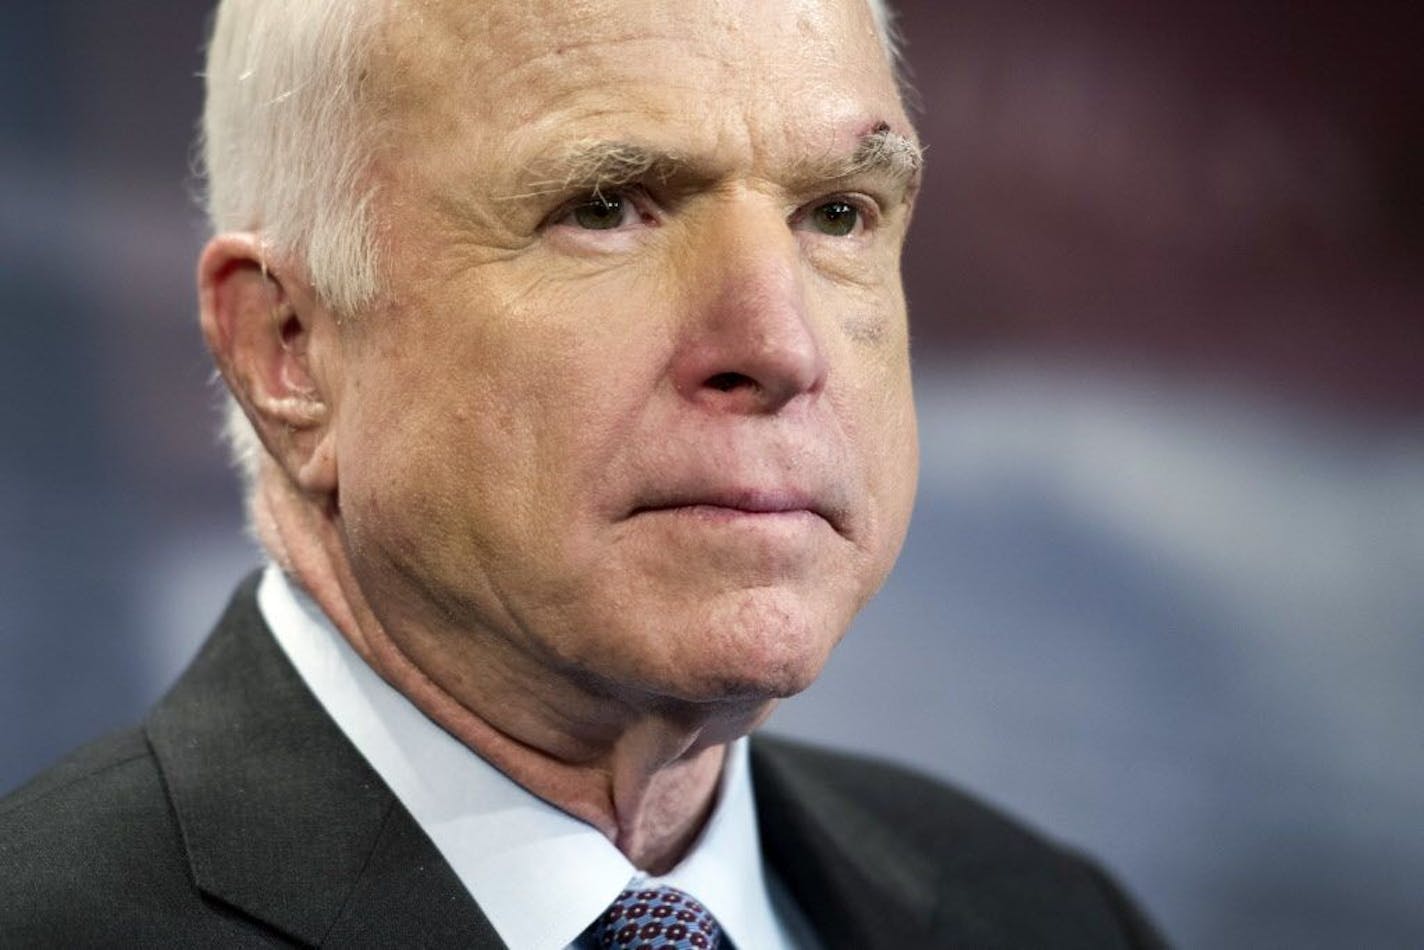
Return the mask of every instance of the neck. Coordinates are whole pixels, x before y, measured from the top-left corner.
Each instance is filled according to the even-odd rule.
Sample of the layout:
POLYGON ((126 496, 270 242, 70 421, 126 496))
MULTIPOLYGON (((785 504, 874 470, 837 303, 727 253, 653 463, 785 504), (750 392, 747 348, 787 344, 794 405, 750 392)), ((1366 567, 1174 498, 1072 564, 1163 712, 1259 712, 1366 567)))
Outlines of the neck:
POLYGON ((260 485, 253 512, 259 536, 281 567, 306 590, 364 661, 436 723, 532 793, 596 827, 639 868, 657 875, 674 867, 696 839, 712 809, 728 742, 754 728, 770 712, 770 703, 698 704, 618 693, 542 667, 539 663, 477 636, 441 637, 429 630, 382 622, 346 559, 339 513, 314 506, 269 475, 260 485))

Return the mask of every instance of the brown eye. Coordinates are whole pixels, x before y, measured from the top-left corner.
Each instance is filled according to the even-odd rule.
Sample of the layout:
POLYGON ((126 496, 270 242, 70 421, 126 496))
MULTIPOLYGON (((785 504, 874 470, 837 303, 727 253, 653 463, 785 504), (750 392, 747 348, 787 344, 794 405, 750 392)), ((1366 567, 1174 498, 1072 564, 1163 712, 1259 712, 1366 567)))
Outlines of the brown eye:
POLYGON ((572 218, 579 227, 588 230, 607 230, 616 228, 623 223, 625 206, 623 198, 617 195, 608 196, 597 195, 572 209, 572 218))
POLYGON ((824 203, 813 209, 809 216, 809 222, 814 229, 829 236, 842 237, 852 234, 860 218, 859 210, 853 205, 847 202, 838 200, 824 203))

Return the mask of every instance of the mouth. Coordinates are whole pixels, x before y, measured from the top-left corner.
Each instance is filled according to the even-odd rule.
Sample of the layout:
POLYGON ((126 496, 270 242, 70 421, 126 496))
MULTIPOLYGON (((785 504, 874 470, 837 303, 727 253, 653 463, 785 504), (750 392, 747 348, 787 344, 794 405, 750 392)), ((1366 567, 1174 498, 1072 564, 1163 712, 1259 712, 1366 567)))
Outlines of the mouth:
POLYGON ((833 512, 806 493, 793 490, 738 488, 651 498, 631 509, 628 518, 659 514, 675 515, 711 521, 786 521, 815 519, 826 523, 839 533, 838 519, 833 512))

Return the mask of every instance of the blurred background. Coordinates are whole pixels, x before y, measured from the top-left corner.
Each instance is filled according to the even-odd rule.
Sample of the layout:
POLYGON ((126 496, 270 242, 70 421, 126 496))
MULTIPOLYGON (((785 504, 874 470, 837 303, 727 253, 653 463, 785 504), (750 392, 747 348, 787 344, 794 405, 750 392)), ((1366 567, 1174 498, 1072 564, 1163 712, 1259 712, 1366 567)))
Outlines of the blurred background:
MULTIPOLYGON (((1424 36, 1416 3, 903 0, 899 5, 931 168, 907 259, 925 457, 919 506, 901 565, 813 690, 779 710, 772 728, 909 762, 999 803, 1058 838, 1102 856, 1182 947, 1421 947, 1424 931, 1424 467, 1424 36)), ((9 0, 0 7, 0 602, 0 792, 79 743, 139 717, 184 665, 241 575, 257 562, 215 431, 218 399, 196 327, 191 276, 203 229, 189 169, 206 9, 191 0, 9 0)))

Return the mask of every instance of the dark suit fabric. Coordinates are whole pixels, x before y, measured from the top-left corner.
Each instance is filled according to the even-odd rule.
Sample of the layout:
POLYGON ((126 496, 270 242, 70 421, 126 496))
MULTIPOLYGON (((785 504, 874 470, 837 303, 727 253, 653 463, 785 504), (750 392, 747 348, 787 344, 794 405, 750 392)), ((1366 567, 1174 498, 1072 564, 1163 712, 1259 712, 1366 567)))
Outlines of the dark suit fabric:
MULTIPOLYGON (((82 749, 0 803, 0 947, 227 947, 276 946, 497 948, 504 946, 435 847, 311 695, 268 631, 255 604, 256 576, 245 582, 197 659, 142 726, 82 749)), ((752 773, 766 855, 828 947, 1105 948, 1161 945, 1120 892, 1096 868, 936 783, 896 768, 760 737, 752 745, 752 773)))

